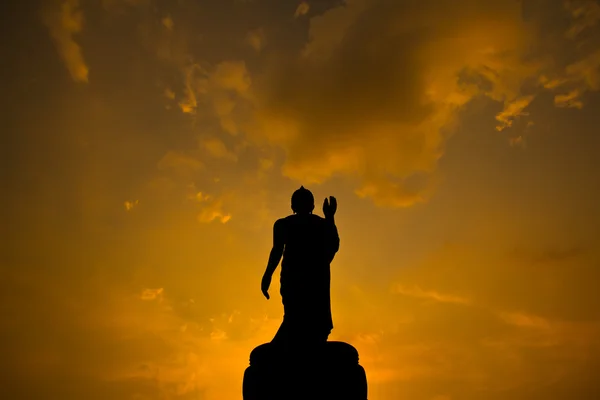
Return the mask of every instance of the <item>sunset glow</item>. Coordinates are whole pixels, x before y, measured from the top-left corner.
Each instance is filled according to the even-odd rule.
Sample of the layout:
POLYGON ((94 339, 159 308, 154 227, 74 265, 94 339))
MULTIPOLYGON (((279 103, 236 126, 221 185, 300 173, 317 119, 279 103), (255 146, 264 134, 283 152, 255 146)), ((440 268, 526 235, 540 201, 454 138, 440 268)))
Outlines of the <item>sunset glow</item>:
POLYGON ((340 250, 332 264, 333 340, 347 341, 357 348, 369 381, 369 400, 589 400, 600 398, 600 171, 600 2, 592 0, 395 0, 181 0, 21 0, 7 3, 3 52, 2 256, 0 260, 0 366, 3 376, 1 399, 124 400, 241 400, 242 377, 251 349, 272 339, 283 317, 277 269, 267 301, 259 287, 271 248, 273 221, 290 214, 290 194, 302 185, 314 192, 320 216, 324 197, 336 196, 340 250))

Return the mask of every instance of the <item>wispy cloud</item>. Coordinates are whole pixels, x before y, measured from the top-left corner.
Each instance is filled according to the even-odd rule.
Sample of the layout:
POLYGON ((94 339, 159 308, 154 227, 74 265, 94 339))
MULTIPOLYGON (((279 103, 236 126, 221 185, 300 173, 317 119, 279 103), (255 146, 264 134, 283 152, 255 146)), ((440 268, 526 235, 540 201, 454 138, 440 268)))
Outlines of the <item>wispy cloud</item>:
POLYGON ((526 96, 520 97, 506 104, 502 112, 500 112, 495 118, 501 123, 495 128, 499 131, 501 131, 512 126, 514 120, 521 116, 525 116, 530 115, 524 111, 527 106, 529 106, 535 97, 530 95, 531 96, 526 96))
POLYGON ((172 16, 165 16, 161 21, 162 24, 166 29, 170 31, 171 30, 174 28, 174 23, 172 18, 170 17, 172 16))
POLYGON ((201 147, 208 152, 211 156, 216 158, 223 159, 231 161, 237 161, 237 156, 233 152, 228 149, 223 141, 217 137, 206 137, 201 139, 200 142, 201 147))
POLYGON ((74 36, 83 30, 84 20, 84 16, 79 4, 79 0, 63 0, 63 1, 51 0, 42 11, 43 20, 49 31, 57 49, 71 76, 74 81, 87 83, 89 70, 84 59, 80 45, 76 42, 74 36))
POLYGON ((163 299, 164 289, 162 288, 159 288, 155 289, 144 289, 140 297, 143 300, 149 301, 154 300, 162 301, 163 299))
POLYGON ((583 102, 580 100, 581 92, 579 89, 574 89, 568 93, 564 94, 556 95, 554 98, 554 102, 557 107, 575 108, 582 109, 583 107, 583 102))
POLYGON ((197 158, 181 152, 170 150, 160 159, 157 166, 159 170, 173 172, 179 175, 189 175, 205 169, 204 163, 197 158))
POLYGON ((519 327, 526 328, 544 329, 549 329, 550 325, 549 321, 543 318, 538 316, 520 312, 502 312, 498 314, 502 320, 508 324, 519 327))
POLYGON ((587 29, 596 25, 600 19, 600 5, 597 1, 566 0, 564 4, 567 9, 572 14, 572 22, 571 26, 566 33, 566 38, 573 39, 575 38, 587 29))
POLYGON ((124 204, 126 211, 130 211, 132 210, 139 205, 139 200, 134 200, 136 201, 125 201, 124 204))
POLYGON ((212 67, 205 67, 195 63, 184 68, 184 87, 182 97, 179 101, 179 107, 183 113, 196 116, 199 103, 207 105, 203 110, 203 118, 217 118, 223 131, 232 135, 237 135, 239 131, 238 111, 246 103, 251 101, 252 94, 250 89, 252 81, 244 61, 223 61, 212 67))
POLYGON ((510 146, 524 146, 524 140, 523 136, 519 135, 519 136, 509 138, 509 142, 510 146))
POLYGON ((306 15, 309 11, 310 10, 310 6, 308 2, 306 1, 302 1, 298 6, 296 9, 294 16, 297 18, 298 17, 306 15))
POLYGON ((224 211, 224 198, 218 197, 199 191, 193 195, 187 197, 197 203, 198 203, 201 209, 197 216, 198 221, 202 223, 210 223, 216 220, 224 224, 228 222, 232 218, 231 214, 224 211))
POLYGON ((258 28, 248 32, 245 39, 246 43, 259 53, 262 50, 265 44, 266 36, 263 28, 258 28))
POLYGON ((539 264, 545 264, 566 262, 576 260, 585 255, 586 249, 579 246, 558 246, 553 247, 538 249, 515 248, 510 254, 517 259, 528 263, 539 264))
POLYGON ((436 302, 444 303, 463 304, 469 304, 472 302, 467 298, 450 294, 441 293, 437 291, 433 290, 425 290, 420 287, 415 285, 409 287, 399 284, 394 287, 394 292, 406 296, 429 300, 436 302))

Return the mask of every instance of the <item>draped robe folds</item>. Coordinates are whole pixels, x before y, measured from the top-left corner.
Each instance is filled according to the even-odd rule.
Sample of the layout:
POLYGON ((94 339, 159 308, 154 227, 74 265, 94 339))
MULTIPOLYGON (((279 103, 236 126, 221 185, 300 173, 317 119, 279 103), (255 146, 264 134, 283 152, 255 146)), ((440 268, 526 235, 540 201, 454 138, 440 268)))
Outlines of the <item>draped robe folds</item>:
POLYGON ((280 280, 280 288, 284 309, 284 320, 272 342, 289 341, 326 341, 333 327, 330 299, 330 264, 339 247, 339 236, 334 222, 313 214, 300 215, 294 214, 281 220, 282 233, 284 240, 284 248, 280 280))

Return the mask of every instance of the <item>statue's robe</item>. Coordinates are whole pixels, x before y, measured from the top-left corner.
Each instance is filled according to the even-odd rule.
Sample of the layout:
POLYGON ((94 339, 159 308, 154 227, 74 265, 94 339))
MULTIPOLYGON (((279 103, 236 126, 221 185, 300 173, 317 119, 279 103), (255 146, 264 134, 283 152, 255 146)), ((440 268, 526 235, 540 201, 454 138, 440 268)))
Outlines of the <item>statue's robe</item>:
POLYGON ((280 279, 280 288, 284 309, 284 320, 272 342, 307 341, 326 341, 333 327, 330 297, 330 264, 339 248, 339 236, 334 222, 313 214, 295 214, 279 220, 276 224, 284 243, 284 248, 280 279))

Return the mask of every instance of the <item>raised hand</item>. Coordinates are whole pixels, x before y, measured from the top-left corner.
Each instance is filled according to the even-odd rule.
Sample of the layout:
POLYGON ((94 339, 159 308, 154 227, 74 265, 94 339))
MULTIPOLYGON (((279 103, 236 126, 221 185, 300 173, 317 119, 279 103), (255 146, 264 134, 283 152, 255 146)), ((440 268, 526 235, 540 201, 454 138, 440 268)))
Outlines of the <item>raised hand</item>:
POLYGON ((335 197, 331 196, 329 198, 325 198, 323 205, 323 212, 326 218, 331 218, 335 215, 337 208, 337 201, 335 197))

